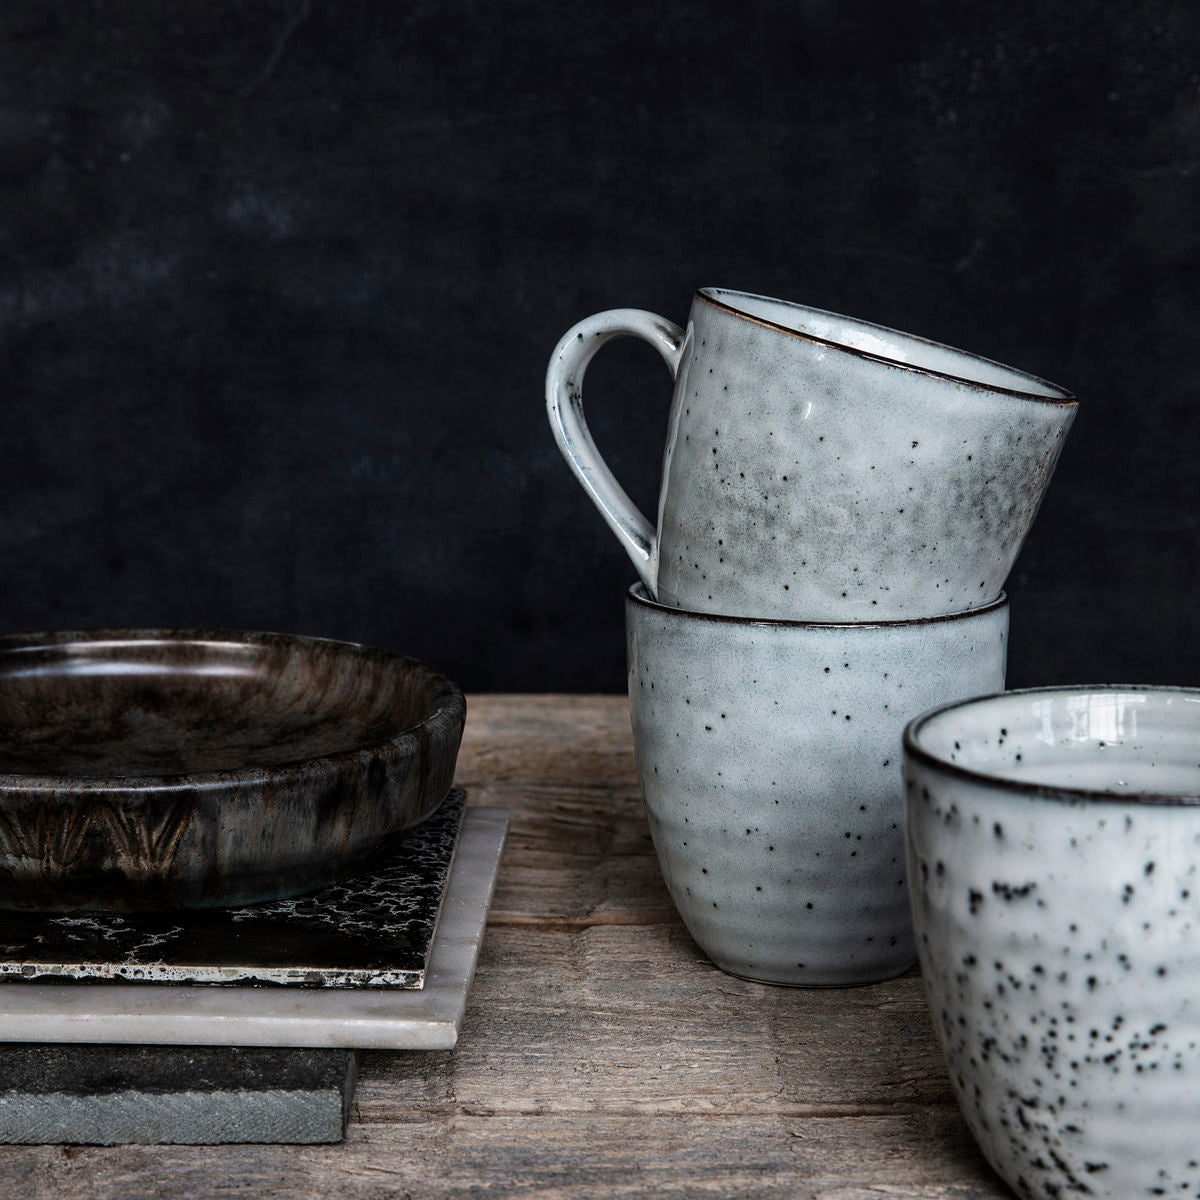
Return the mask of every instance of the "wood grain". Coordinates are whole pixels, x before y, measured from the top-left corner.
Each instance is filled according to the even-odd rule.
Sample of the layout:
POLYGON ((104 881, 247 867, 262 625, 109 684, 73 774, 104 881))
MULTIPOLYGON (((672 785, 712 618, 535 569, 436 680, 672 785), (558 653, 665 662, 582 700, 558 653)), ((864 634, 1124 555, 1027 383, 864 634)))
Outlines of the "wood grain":
POLYGON ((458 776, 474 802, 510 807, 513 824, 460 1045, 451 1052, 363 1054, 356 1109, 345 1145, 328 1147, 114 1148, 8 1148, 0 1150, 0 1195, 40 1200, 216 1198, 262 1194, 299 1200, 505 1195, 547 1197, 731 1195, 826 1200, 1002 1200, 1009 1194, 978 1154, 955 1105, 916 974, 871 987, 821 990, 771 988, 726 976, 708 963, 677 919, 657 869, 637 786, 625 701, 620 697, 473 696, 458 776))

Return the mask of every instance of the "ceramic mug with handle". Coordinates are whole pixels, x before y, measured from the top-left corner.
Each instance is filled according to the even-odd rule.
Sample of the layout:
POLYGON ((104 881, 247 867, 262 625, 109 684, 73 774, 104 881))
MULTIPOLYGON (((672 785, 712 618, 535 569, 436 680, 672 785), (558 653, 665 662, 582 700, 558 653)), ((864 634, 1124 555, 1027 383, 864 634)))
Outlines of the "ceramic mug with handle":
POLYGON ((925 339, 798 304, 722 289, 702 288, 694 298, 686 329, 642 309, 617 309, 591 316, 570 329, 555 349, 547 371, 546 400, 554 435, 568 463, 627 551, 650 594, 669 606, 731 615, 842 622, 892 620, 950 614, 989 604, 998 596, 1040 505, 1077 407, 1072 393, 1034 376, 925 339), (587 365, 602 345, 623 334, 641 337, 657 348, 675 379, 656 524, 639 513, 598 453, 583 416, 582 385, 587 365))

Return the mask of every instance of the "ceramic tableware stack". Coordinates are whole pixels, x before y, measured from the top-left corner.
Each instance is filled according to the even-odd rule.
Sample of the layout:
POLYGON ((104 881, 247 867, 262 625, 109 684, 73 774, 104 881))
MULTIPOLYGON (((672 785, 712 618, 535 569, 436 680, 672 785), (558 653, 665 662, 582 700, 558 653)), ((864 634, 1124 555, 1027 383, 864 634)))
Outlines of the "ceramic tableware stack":
POLYGON ((765 982, 827 987, 878 980, 904 971, 916 959, 905 866, 901 733, 908 719, 937 704, 1003 689, 1008 622, 1003 584, 1038 509, 1076 409, 1072 395, 1035 377, 936 343, 797 304, 718 289, 698 291, 685 329, 641 309, 603 312, 571 328, 555 350, 547 374, 547 405, 556 439, 572 469, 630 555, 641 579, 626 597, 629 692, 637 762, 655 848, 674 902, 699 946, 725 971, 765 982), (599 456, 583 419, 582 384, 587 365, 600 346, 622 334, 642 337, 657 348, 675 379, 656 525, 639 513, 599 456))

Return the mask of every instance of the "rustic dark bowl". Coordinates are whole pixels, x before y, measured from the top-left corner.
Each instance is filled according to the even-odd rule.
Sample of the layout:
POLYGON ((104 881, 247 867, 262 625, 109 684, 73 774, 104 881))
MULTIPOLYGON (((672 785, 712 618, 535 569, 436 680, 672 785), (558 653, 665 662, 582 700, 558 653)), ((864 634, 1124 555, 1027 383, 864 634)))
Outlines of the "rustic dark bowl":
POLYGON ((346 873, 438 808, 451 786, 465 717, 465 698, 455 684, 414 660, 354 644, 277 634, 182 631, 101 631, 0 636, 0 908, 146 910, 237 905, 304 893, 346 873))

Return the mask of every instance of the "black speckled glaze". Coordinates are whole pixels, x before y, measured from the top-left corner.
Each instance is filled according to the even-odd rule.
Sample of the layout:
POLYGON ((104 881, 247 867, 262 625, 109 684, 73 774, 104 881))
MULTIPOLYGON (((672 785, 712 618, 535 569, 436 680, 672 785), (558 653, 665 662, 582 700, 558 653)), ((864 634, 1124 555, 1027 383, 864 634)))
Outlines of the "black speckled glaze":
POLYGON ((724 971, 757 981, 798 986, 843 986, 873 982, 905 971, 915 959, 905 868, 899 740, 907 717, 947 698, 1003 688, 1008 626, 1007 599, 952 617, 889 623, 829 624, 741 619, 684 611, 650 601, 639 583, 626 594, 628 686, 635 753, 650 831, 671 898, 699 947, 724 971))
POLYGON ((0 638, 0 907, 53 911, 100 908, 121 911, 237 905, 294 895, 327 884, 435 810, 450 789, 465 716, 465 699, 454 683, 412 659, 354 644, 277 634, 186 631, 99 631, 16 635, 0 638))
POLYGON ((703 288, 693 301, 675 387, 660 503, 656 595, 662 603, 688 610, 830 622, 861 622, 947 615, 988 605, 999 594, 1039 509, 1078 407, 1072 393, 1032 376, 929 340, 809 307, 721 289, 703 288))
POLYGON ((582 320, 561 338, 547 367, 546 402, 552 431, 569 466, 625 548, 649 594, 668 606, 692 612, 841 624, 947 616, 987 606, 997 598, 1036 515, 1078 407, 1072 393, 1024 372, 918 337, 810 307, 741 292, 705 288, 696 293, 685 330, 645 310, 613 309, 582 320), (674 377, 656 525, 637 510, 600 455, 584 419, 582 383, 589 361, 609 340, 636 335, 657 348, 674 377))
POLYGON ((930 1009, 964 1116, 983 1153, 1018 1196, 1031 1200, 1087 1196, 1102 1200, 1200 1194, 1200 1019, 1196 1005, 1200 897, 1200 689, 1106 685, 1033 689, 949 704, 910 723, 905 735, 907 866, 918 947, 930 1009))

